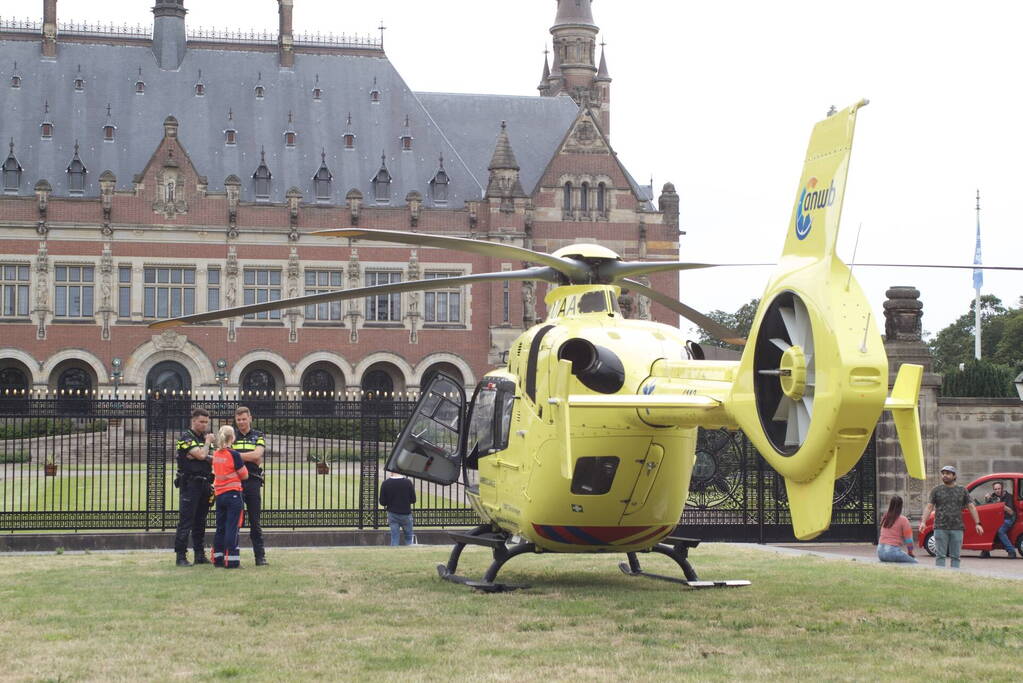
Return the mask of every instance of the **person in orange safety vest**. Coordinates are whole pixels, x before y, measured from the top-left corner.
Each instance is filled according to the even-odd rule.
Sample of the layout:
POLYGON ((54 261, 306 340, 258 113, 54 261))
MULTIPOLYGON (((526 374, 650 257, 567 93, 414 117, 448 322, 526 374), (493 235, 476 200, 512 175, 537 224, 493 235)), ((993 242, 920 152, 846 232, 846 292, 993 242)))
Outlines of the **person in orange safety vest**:
POLYGON ((242 481, 248 478, 248 472, 239 452, 231 448, 235 440, 234 428, 225 424, 218 432, 218 447, 213 457, 214 491, 216 498, 216 531, 213 544, 213 564, 218 567, 235 568, 240 567, 239 532, 243 512, 242 481))

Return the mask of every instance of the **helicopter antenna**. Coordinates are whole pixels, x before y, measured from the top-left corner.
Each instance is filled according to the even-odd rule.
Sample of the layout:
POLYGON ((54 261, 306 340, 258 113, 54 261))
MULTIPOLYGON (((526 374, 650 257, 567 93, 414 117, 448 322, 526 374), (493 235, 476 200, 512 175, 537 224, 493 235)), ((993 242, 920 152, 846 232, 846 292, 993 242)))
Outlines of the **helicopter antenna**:
POLYGON ((860 222, 857 232, 851 263, 847 280, 846 292, 848 292, 851 284, 852 270, 855 265, 856 257, 860 236, 862 229, 862 222, 860 222))
POLYGON ((871 314, 872 313, 868 312, 865 327, 863 340, 861 344, 860 351, 862 353, 867 353, 867 339, 868 337, 871 314))

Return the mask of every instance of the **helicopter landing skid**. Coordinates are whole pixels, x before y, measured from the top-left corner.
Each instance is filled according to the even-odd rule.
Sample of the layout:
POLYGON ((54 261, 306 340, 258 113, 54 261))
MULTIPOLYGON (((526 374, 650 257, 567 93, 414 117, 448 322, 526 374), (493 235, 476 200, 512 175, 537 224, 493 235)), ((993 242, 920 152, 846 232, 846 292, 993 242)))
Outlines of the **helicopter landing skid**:
POLYGON ((467 532, 447 532, 455 543, 447 564, 438 564, 437 569, 440 578, 485 592, 505 592, 530 587, 526 585, 504 584, 493 582, 498 572, 507 561, 520 554, 535 551, 535 545, 531 543, 520 543, 509 548, 506 543, 508 536, 493 532, 491 525, 481 525, 467 532), (491 548, 493 553, 493 561, 485 573, 482 581, 473 580, 456 574, 457 568, 461 553, 466 545, 480 545, 491 548))
POLYGON ((659 543, 646 552, 656 552, 671 558, 679 565, 683 572, 685 579, 649 573, 642 570, 637 554, 633 552, 627 552, 628 562, 619 563, 620 570, 627 575, 643 577, 677 583, 693 588, 714 588, 747 586, 752 583, 747 580, 724 580, 710 581, 700 580, 696 572, 688 560, 688 551, 690 547, 695 547, 699 544, 699 540, 677 537, 666 537, 663 543, 659 543))

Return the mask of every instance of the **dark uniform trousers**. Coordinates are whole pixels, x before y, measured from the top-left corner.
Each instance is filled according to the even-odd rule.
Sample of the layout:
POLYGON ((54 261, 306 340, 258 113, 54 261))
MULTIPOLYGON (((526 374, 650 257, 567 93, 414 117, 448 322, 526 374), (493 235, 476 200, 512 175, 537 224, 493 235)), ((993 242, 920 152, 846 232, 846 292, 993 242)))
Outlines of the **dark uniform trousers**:
POLYGON ((179 520, 176 530, 174 548, 176 553, 181 554, 186 552, 190 533, 192 538, 193 549, 198 554, 203 553, 207 514, 210 508, 210 485, 207 479, 201 475, 184 475, 188 477, 179 490, 179 520))
POLYGON ((250 530, 250 538, 255 558, 261 558, 265 556, 265 549, 260 521, 261 505, 261 479, 251 478, 242 482, 243 488, 242 494, 247 520, 250 530))

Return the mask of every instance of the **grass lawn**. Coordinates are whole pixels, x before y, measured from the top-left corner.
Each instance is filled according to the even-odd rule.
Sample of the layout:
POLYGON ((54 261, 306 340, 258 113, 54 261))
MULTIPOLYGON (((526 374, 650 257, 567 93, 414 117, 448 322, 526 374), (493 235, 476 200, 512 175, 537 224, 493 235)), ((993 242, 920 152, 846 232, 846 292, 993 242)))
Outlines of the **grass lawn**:
MULTIPOLYGON (((207 567, 176 569, 171 553, 0 556, 0 678, 19 680, 201 679, 322 680, 747 680, 1007 680, 1017 676, 1013 654, 1023 646, 1023 583, 948 572, 775 555, 743 546, 703 545, 691 555, 704 578, 749 578, 753 587, 694 591, 663 582, 626 577, 616 569, 620 556, 523 556, 509 562, 500 579, 533 584, 533 589, 489 596, 438 579, 432 566, 447 559, 446 547, 274 550, 271 567, 229 573, 207 567)), ((488 564, 489 552, 468 548, 462 562, 465 573, 478 576, 488 564)), ((668 574, 670 560, 643 555, 645 568, 668 574)))

